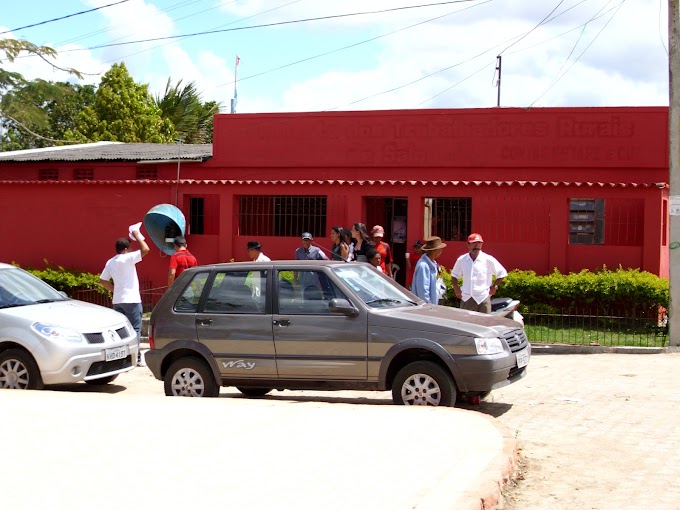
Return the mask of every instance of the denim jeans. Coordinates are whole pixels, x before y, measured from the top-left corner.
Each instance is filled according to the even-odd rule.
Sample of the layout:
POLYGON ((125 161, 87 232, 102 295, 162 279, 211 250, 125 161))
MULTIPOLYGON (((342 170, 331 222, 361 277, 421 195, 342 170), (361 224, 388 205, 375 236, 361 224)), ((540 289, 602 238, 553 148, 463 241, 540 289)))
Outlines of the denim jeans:
POLYGON ((137 336, 138 356, 137 361, 141 361, 141 353, 139 349, 140 345, 142 318, 142 313, 143 309, 141 303, 119 303, 113 305, 113 309, 118 312, 123 313, 128 319, 136 332, 137 336))

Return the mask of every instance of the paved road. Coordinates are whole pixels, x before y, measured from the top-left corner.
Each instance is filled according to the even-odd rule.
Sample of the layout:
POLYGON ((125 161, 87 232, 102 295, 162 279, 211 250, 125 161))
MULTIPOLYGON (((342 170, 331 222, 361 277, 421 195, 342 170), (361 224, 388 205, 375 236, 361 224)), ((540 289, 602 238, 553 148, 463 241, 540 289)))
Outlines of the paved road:
POLYGON ((499 472, 498 455, 504 442, 498 435, 498 429, 518 438, 521 463, 520 481, 506 490, 505 510, 563 509, 576 510, 641 509, 680 510, 680 354, 595 354, 591 355, 536 355, 532 359, 528 376, 516 384, 493 392, 488 401, 462 411, 446 409, 409 409, 391 405, 389 392, 277 392, 263 400, 247 400, 231 389, 222 389, 222 397, 205 406, 192 399, 162 398, 162 385, 143 368, 122 376, 102 394, 85 385, 65 386, 49 398, 33 391, 28 399, 15 392, 0 392, 0 429, 18 427, 47 436, 31 443, 32 457, 19 455, 27 446, 19 441, 5 446, 4 457, 14 459, 0 482, 0 491, 13 508, 32 508, 38 503, 82 493, 112 509, 123 500, 91 493, 94 486, 102 491, 102 479, 113 481, 112 494, 133 494, 131 508, 157 508, 159 502, 214 504, 234 508, 364 508, 396 510, 402 508, 463 508, 452 503, 452 495, 478 489, 479 471, 491 464, 499 472), (63 468, 64 457, 75 463, 65 484, 46 498, 45 493, 15 490, 38 476, 44 480, 63 468), (16 417, 5 412, 20 400, 26 412, 16 417), (121 445, 102 462, 107 449, 101 442, 121 445), (370 445, 375 456, 364 455, 370 445), (135 486, 126 491, 125 481, 135 486), (115 469, 92 468, 107 465, 115 469))
POLYGON ((498 390, 477 409, 494 417, 515 431, 520 449, 521 480, 506 493, 505 508, 512 510, 577 509, 602 510, 637 509, 680 510, 680 354, 594 354, 590 355, 537 355, 532 358, 529 375, 520 383, 498 390))

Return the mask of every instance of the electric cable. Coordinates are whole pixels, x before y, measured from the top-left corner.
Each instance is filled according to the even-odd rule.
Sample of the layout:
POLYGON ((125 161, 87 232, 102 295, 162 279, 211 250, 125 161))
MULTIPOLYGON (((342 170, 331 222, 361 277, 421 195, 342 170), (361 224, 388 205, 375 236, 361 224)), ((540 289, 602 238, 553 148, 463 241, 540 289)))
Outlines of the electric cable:
POLYGON ((79 12, 52 19, 17 28, 0 32, 0 35, 25 29, 43 25, 57 21, 60 21, 72 17, 96 11, 109 7, 117 5, 128 2, 130 0, 120 0, 117 2, 113 3, 102 6, 79 12))
POLYGON ((611 16, 601 28, 595 36, 586 47, 578 56, 572 63, 564 72, 563 74, 556 78, 550 86, 537 98, 526 108, 531 108, 537 102, 561 80, 578 61, 585 53, 595 41, 616 15, 626 0, 622 0, 616 8, 616 9, 611 16))
POLYGON ((661 41, 661 43, 665 51, 666 55, 669 55, 669 51, 667 47, 663 38, 661 27, 662 7, 662 0, 659 0, 659 6, 658 25, 658 29, 659 37, 661 41))
POLYGON ((367 15, 382 14, 391 12, 445 5, 473 2, 478 0, 449 0, 449 1, 427 4, 423 4, 370 11, 366 11, 299 19, 255 25, 218 30, 210 30, 184 34, 131 41, 116 43, 91 46, 92 47, 65 50, 60 53, 92 50, 141 43, 184 38, 221 33, 247 30, 302 23, 367 15))
POLYGON ((527 32, 519 39, 511 44, 499 53, 499 57, 501 55, 510 48, 522 40, 543 24, 544 24, 550 15, 552 15, 558 7, 562 4, 564 0, 560 0, 558 3, 544 19, 527 32))

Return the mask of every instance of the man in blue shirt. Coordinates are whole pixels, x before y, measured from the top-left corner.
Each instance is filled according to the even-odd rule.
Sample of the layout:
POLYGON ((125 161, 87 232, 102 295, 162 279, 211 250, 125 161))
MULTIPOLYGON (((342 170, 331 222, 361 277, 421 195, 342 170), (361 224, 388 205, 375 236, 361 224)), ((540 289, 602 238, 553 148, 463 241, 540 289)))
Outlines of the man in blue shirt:
MULTIPOLYGON (((296 249, 295 254, 295 260, 328 260, 328 257, 317 247, 312 245, 313 238, 311 233, 307 232, 304 232, 301 237, 302 246, 296 249)), ((309 286, 316 286, 317 280, 314 273, 307 271, 294 274, 294 280, 299 283, 300 288, 303 289, 309 286)))
POLYGON ((447 245, 441 241, 441 238, 434 236, 425 240, 425 244, 421 248, 423 253, 415 268, 412 286, 412 292, 423 300, 433 304, 438 304, 439 299, 437 286, 438 270, 438 266, 434 259, 440 256, 443 250, 447 245))

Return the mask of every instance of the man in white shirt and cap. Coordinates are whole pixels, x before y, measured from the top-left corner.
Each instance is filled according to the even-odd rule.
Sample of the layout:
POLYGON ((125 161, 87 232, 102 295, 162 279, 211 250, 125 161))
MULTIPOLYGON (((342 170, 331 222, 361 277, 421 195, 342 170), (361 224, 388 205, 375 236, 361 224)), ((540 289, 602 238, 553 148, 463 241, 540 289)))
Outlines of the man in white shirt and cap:
POLYGON ((455 294, 461 301, 461 308, 484 313, 491 313, 491 297, 495 295, 501 282, 507 275, 506 269, 492 256, 482 252, 483 237, 477 233, 473 233, 468 238, 468 252, 457 259, 451 272, 453 286, 455 294), (457 281, 463 277, 462 288, 457 281))

